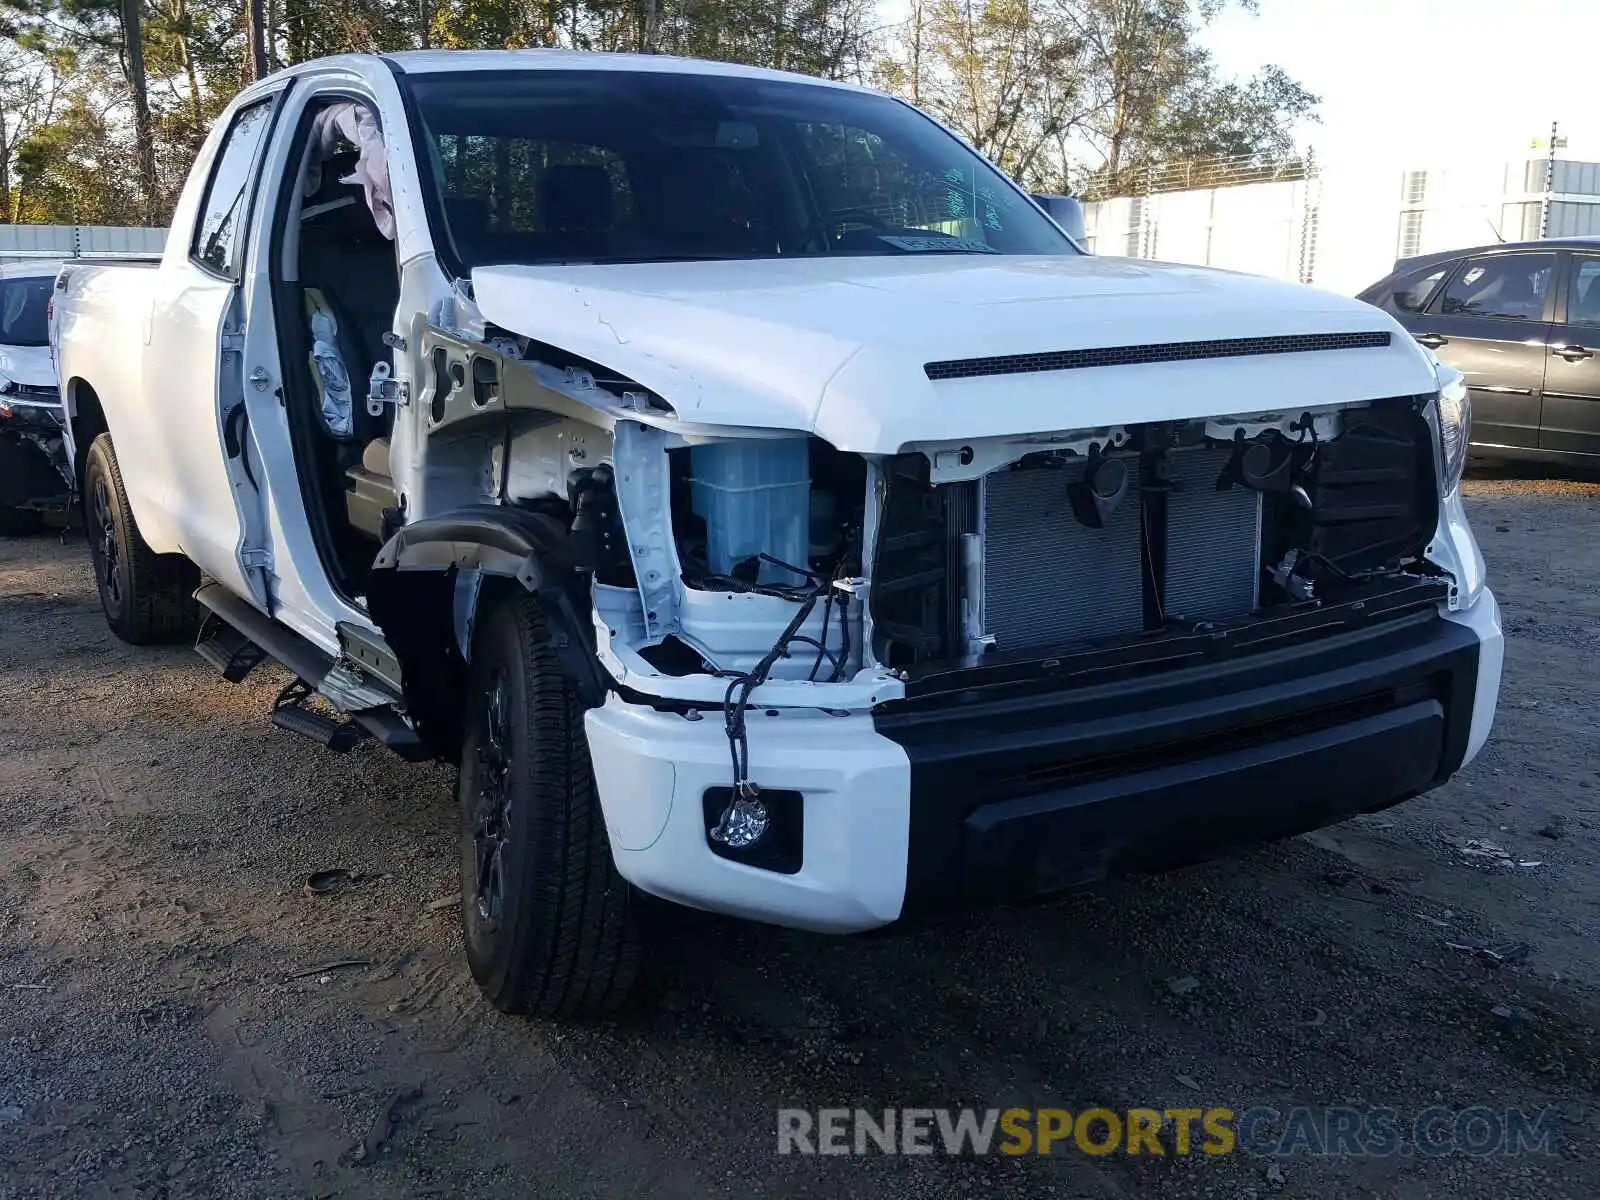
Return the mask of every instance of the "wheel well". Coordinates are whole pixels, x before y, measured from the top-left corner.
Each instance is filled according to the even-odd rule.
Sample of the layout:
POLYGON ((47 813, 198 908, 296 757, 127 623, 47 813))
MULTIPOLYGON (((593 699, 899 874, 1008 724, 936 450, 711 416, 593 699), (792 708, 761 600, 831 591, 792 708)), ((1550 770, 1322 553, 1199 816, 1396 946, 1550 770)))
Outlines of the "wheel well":
POLYGON ((85 462, 89 446, 99 434, 108 430, 101 402, 91 385, 78 377, 69 382, 67 390, 70 406, 74 461, 73 466, 77 491, 82 492, 85 462))
POLYGON ((431 755, 444 762, 457 759, 463 735, 468 678, 467 655, 479 616, 505 598, 529 590, 540 597, 552 626, 552 642, 558 662, 587 707, 603 703, 602 669, 595 658, 586 622, 587 606, 580 610, 562 593, 526 588, 520 581, 503 575, 482 575, 470 584, 453 566, 444 570, 375 570, 368 596, 369 611, 401 666, 405 702, 419 737, 431 755))
POLYGON ((418 734, 429 752, 440 761, 453 761, 458 755, 463 729, 462 707, 467 688, 467 663, 460 650, 454 622, 456 570, 374 571, 368 597, 369 610, 401 665, 406 705, 418 734))
POLYGON ((539 598, 551 625, 551 643, 557 662, 586 708, 604 703, 607 679, 594 651, 587 604, 578 606, 563 588, 528 588, 521 580, 502 575, 466 574, 454 566, 441 570, 374 570, 368 594, 368 611, 400 664, 405 704, 419 738, 432 756, 443 761, 456 760, 464 731, 464 704, 468 683, 468 661, 474 629, 481 615, 507 596, 529 591, 539 598))

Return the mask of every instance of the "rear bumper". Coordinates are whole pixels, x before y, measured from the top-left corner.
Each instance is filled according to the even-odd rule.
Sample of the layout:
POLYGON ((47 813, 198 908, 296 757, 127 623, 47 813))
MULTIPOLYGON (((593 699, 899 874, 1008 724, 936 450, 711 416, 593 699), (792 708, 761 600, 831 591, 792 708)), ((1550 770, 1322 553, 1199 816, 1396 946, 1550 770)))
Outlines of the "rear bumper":
POLYGON ((765 789, 793 789, 804 797, 800 869, 784 874, 717 856, 706 841, 705 791, 728 786, 727 747, 715 713, 697 721, 612 699, 587 717, 597 780, 620 872, 646 891, 691 905, 794 926, 845 933, 945 909, 1035 896, 1112 875, 1199 861, 1240 843, 1287 836, 1396 803, 1440 784, 1480 749, 1494 716, 1503 648, 1497 605, 1487 589, 1466 613, 1435 611, 1219 664, 1017 698, 887 703, 867 717, 791 712, 751 721, 751 776, 765 789))

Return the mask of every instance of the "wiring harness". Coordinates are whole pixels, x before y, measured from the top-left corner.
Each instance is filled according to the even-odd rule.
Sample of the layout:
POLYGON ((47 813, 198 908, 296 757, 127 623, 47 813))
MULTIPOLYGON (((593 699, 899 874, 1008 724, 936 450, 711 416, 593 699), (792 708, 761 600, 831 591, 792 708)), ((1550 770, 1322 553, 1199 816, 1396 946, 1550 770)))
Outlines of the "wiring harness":
MULTIPOLYGON (((749 778, 749 755, 746 717, 751 694, 766 681, 779 660, 789 657, 791 647, 801 645, 815 648, 816 655, 807 678, 814 681, 825 660, 832 668, 825 682, 838 682, 845 674, 850 650, 849 627, 850 594, 834 589, 845 563, 831 577, 785 562, 763 552, 758 558, 806 580, 804 584, 790 586, 749 582, 722 576, 707 581, 730 590, 778 597, 798 604, 797 609, 769 651, 749 671, 720 671, 716 674, 730 679, 723 700, 724 726, 728 738, 733 778, 732 796, 711 833, 712 838, 728 844, 735 825, 747 825, 755 819, 751 810, 759 794, 759 786, 749 778), (836 651, 826 645, 831 614, 836 603, 840 609, 841 645, 836 651), (825 607, 820 638, 800 633, 821 599, 825 607)), ((760 829, 765 829, 765 817, 760 817, 760 829)))

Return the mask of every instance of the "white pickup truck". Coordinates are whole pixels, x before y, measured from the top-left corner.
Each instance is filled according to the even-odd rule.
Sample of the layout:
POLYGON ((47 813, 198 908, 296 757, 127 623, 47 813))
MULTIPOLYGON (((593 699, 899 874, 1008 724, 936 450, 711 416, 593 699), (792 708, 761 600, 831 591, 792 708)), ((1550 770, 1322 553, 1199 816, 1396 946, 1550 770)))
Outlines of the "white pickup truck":
POLYGON ((1213 271, 1088 256, 1032 200, 946 129, 899 100, 865 89, 718 63, 540 51, 352 56, 312 62, 251 85, 231 104, 197 156, 160 266, 69 266, 57 280, 57 348, 100 591, 112 629, 133 643, 187 636, 230 679, 270 656, 290 671, 273 720, 339 749, 370 735, 407 756, 458 761, 463 925, 470 968, 491 1003, 512 1011, 575 1016, 616 1006, 638 969, 644 896, 816 931, 851 932, 1189 861, 1391 805, 1441 784, 1479 751, 1490 729, 1502 669, 1501 623, 1459 495, 1469 421, 1463 386, 1378 309, 1311 289, 1213 271))

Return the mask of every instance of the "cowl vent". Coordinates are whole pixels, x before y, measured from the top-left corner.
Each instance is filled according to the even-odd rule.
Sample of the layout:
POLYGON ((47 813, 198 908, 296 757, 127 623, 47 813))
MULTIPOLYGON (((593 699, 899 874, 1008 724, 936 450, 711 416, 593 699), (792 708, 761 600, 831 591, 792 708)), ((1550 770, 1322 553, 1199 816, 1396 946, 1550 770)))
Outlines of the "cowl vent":
POLYGON ((1292 335, 1154 344, 935 361, 924 364, 925 375, 933 381, 990 376, 1194 360, 1340 350, 1385 348, 1391 344, 1391 333, 1384 331, 1292 335))

